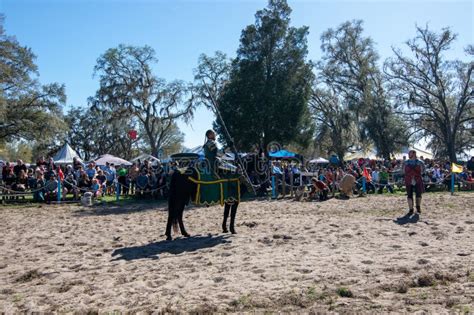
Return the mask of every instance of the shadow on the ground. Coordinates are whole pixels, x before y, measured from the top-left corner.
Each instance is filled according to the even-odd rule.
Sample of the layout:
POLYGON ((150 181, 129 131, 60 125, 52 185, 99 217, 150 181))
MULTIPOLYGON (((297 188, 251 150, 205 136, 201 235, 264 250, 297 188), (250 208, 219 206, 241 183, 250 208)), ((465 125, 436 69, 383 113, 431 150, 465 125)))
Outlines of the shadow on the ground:
POLYGON ((148 211, 152 210, 167 211, 167 201, 163 200, 147 200, 145 201, 126 201, 112 204, 108 203, 102 204, 98 204, 91 207, 85 207, 79 210, 74 211, 73 215, 81 217, 84 216, 97 216, 118 215, 129 214, 137 212, 148 211))
POLYGON ((202 236, 198 235, 187 238, 181 238, 170 241, 165 240, 148 244, 147 245, 131 247, 126 247, 115 250, 112 254, 113 257, 116 256, 113 260, 127 260, 127 261, 139 259, 159 259, 159 255, 163 253, 168 253, 176 255, 185 252, 193 252, 202 249, 214 247, 221 244, 231 243, 231 241, 227 239, 229 235, 209 236, 202 236))
POLYGON ((393 220, 396 224, 401 225, 403 225, 411 223, 415 224, 415 223, 419 222, 420 217, 419 216, 417 213, 413 215, 407 214, 402 217, 396 218, 398 219, 393 220))
POLYGON ((389 218, 376 218, 375 221, 388 221, 401 225, 413 224, 422 223, 427 225, 431 224, 429 222, 425 220, 421 220, 420 215, 416 213, 412 215, 407 214, 401 217, 395 218, 397 219, 389 218))

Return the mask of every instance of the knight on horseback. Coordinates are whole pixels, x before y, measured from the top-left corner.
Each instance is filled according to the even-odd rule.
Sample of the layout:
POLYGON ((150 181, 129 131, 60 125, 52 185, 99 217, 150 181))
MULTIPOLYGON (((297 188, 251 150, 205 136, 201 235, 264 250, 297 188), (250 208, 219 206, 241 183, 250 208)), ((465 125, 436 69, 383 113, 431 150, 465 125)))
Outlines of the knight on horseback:
POLYGON ((194 160, 184 168, 179 169, 172 173, 169 187, 168 210, 168 220, 165 234, 168 240, 172 240, 171 233, 172 226, 176 234, 179 227, 183 236, 188 237, 189 235, 185 229, 183 221, 183 213, 185 206, 191 202, 198 206, 208 206, 218 204, 224 207, 224 217, 222 228, 224 233, 228 232, 227 227, 227 219, 230 213, 230 232, 236 235, 235 228, 235 220, 238 204, 240 200, 240 175, 235 166, 230 166, 225 163, 219 163, 215 132, 209 129, 206 133, 206 140, 203 148, 205 157, 204 161, 200 160, 197 154, 185 156, 194 160))

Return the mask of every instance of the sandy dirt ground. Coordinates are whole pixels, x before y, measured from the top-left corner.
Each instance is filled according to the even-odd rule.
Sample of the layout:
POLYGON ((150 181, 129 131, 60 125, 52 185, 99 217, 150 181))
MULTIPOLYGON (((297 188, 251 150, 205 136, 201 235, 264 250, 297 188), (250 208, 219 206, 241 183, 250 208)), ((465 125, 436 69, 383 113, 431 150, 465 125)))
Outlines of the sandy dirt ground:
POLYGON ((0 206, 0 312, 12 313, 23 311, 96 313, 116 311, 144 312, 195 312, 200 313, 223 312, 326 312, 342 313, 365 312, 408 312, 425 311, 429 313, 474 312, 474 193, 455 196, 444 194, 425 194, 423 212, 419 219, 397 220, 407 210, 404 196, 374 196, 322 202, 306 202, 259 200, 242 202, 237 217, 237 235, 221 234, 222 208, 217 206, 206 208, 190 208, 185 214, 185 224, 192 237, 165 241, 163 236, 167 214, 165 204, 145 203, 85 208, 78 205, 0 206))

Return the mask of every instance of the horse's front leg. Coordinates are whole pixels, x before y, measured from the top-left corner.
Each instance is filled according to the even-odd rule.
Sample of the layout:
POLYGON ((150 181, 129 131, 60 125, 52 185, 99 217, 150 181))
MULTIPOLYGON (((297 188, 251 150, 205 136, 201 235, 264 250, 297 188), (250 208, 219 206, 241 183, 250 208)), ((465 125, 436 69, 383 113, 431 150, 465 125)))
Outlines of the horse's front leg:
POLYGON ((236 202, 231 206, 231 213, 230 228, 230 232, 233 234, 237 234, 237 232, 235 230, 235 220, 237 212, 237 209, 239 204, 240 203, 236 202))

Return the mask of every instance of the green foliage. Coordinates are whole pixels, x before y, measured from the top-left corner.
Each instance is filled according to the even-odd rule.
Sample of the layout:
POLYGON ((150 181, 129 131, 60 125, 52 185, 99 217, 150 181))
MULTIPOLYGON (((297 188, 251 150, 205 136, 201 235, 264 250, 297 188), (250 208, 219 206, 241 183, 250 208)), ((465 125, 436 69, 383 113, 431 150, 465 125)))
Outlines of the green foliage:
POLYGON ((386 96, 383 77, 377 65, 379 58, 371 38, 363 36, 363 28, 362 21, 357 20, 343 23, 336 29, 329 29, 321 36, 323 56, 318 65, 319 74, 312 100, 313 113, 317 121, 318 137, 329 139, 331 143, 326 148, 336 153, 340 159, 348 149, 352 147, 374 143, 379 155, 390 159, 390 154, 407 144, 408 136, 405 132, 406 127, 402 120, 396 115, 386 96))
MULTIPOLYGON (((385 62, 385 71, 391 83, 391 87, 399 108, 413 127, 413 132, 418 132, 421 137, 427 137, 430 141, 430 146, 438 157, 446 157, 455 162, 457 154, 474 147, 474 62, 465 63, 457 60, 446 60, 444 53, 449 50, 452 44, 456 39, 456 35, 449 28, 443 29, 440 33, 436 33, 426 28, 417 27, 417 33, 416 37, 406 42, 412 57, 405 56, 398 48, 393 50, 395 56, 385 62)), ((467 54, 474 55, 474 49, 469 45, 466 49, 467 54)))
POLYGON ((23 162, 28 163, 32 162, 33 158, 32 153, 32 148, 30 144, 24 141, 20 141, 22 142, 14 143, 7 143, 5 146, 4 150, 1 150, 4 152, 2 158, 6 159, 8 161, 16 161, 19 159, 23 160, 23 162))
MULTIPOLYGON (((219 109, 228 128, 240 149, 249 150, 255 146, 265 150, 268 144, 275 141, 284 145, 301 136, 311 133, 311 125, 307 121, 308 114, 307 105, 311 92, 311 83, 313 79, 312 66, 306 59, 307 55, 307 39, 308 27, 295 28, 289 26, 291 10, 285 0, 270 0, 267 8, 257 12, 255 24, 247 26, 242 32, 237 56, 233 61, 229 81, 218 99, 219 109)), ((214 126, 220 135, 224 134, 223 127, 220 121, 215 121, 214 126)))
POLYGON ((14 37, 6 35, 3 26, 3 17, 0 15, 0 71, 1 75, 0 80, 0 142, 12 142, 18 140, 34 141, 39 140, 51 143, 55 140, 55 135, 63 131, 65 127, 62 117, 62 105, 66 103, 65 86, 56 83, 41 86, 36 78, 38 74, 34 59, 36 58, 31 49, 20 45, 14 37))
POLYGON ((119 156, 128 159, 133 158, 138 152, 133 150, 133 146, 134 142, 128 137, 128 131, 134 128, 129 119, 118 117, 114 117, 110 109, 99 110, 91 109, 85 110, 81 108, 72 108, 68 113, 66 119, 69 125, 69 130, 67 134, 67 140, 70 145, 75 148, 84 160, 88 160, 107 153, 119 156))
POLYGON ((337 96, 335 92, 328 89, 316 88, 312 96, 310 107, 316 122, 316 142, 321 150, 325 150, 328 156, 332 151, 337 154, 340 160, 343 160, 345 153, 357 143, 357 127, 353 118, 353 114, 349 109, 343 98, 337 96))
POLYGON ((167 84, 164 79, 156 77, 152 71, 152 67, 157 61, 154 50, 148 46, 139 47, 127 46, 122 44, 115 48, 108 49, 98 60, 94 69, 100 80, 100 87, 94 98, 89 99, 94 111, 105 111, 110 114, 109 120, 118 123, 126 122, 127 127, 132 125, 141 130, 144 136, 142 140, 150 146, 152 155, 157 156, 159 151, 172 139, 177 140, 176 136, 176 119, 182 119, 186 121, 192 117, 194 108, 193 89, 182 81, 175 81, 167 84))
POLYGON ((214 112, 215 110, 212 102, 217 100, 223 92, 225 86, 229 80, 231 68, 231 60, 222 52, 216 50, 214 56, 208 56, 204 54, 201 54, 198 61, 198 65, 194 72, 195 85, 194 86, 196 101, 204 105, 209 109, 214 112))

